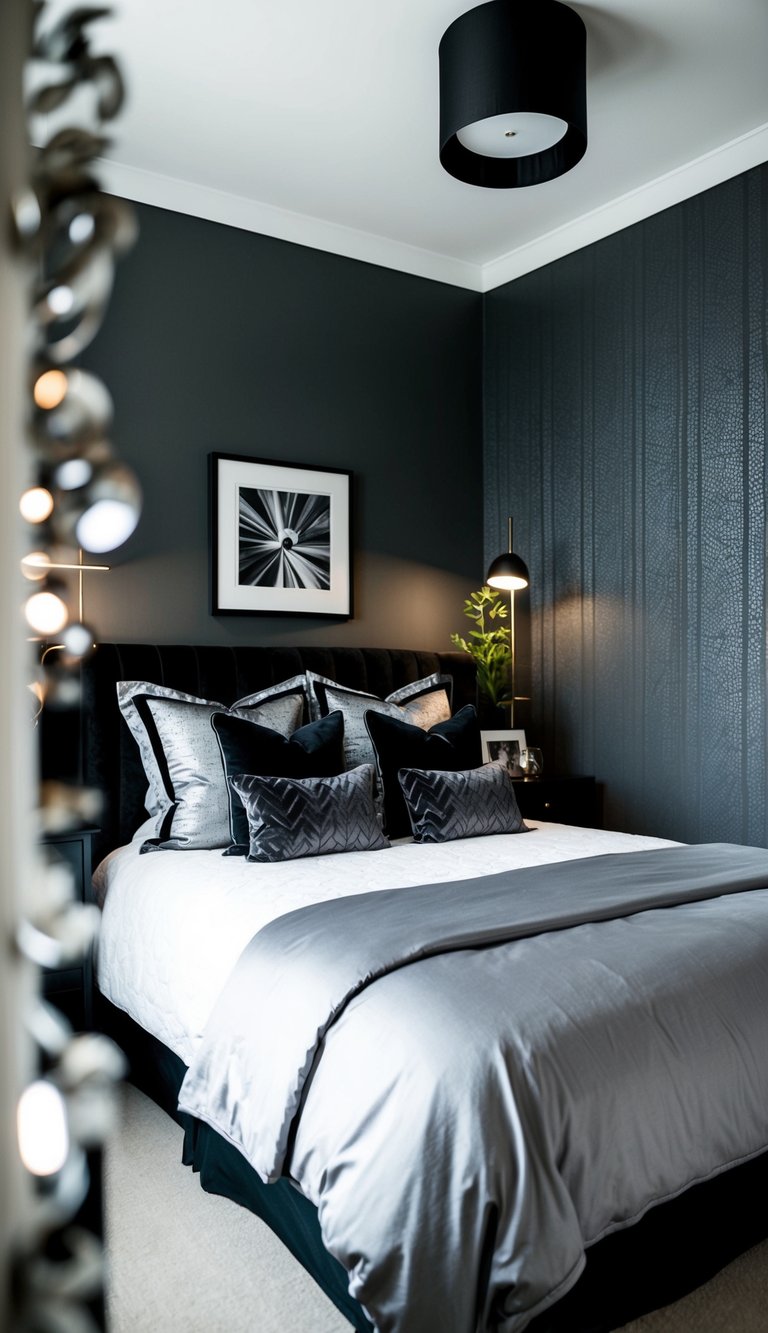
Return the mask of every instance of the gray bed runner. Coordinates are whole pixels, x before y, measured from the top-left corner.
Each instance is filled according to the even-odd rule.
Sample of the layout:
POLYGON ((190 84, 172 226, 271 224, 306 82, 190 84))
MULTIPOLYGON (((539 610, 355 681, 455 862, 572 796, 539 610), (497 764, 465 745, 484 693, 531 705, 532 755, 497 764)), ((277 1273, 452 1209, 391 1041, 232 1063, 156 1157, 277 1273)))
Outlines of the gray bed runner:
POLYGON ((585 1245, 641 1214, 648 1205, 767 1146, 768 1071, 765 1022, 755 1025, 754 1005, 768 1006, 768 851, 712 843, 594 857, 453 882, 371 893, 312 905, 274 920, 250 941, 214 1010, 180 1093, 180 1108, 206 1121, 238 1147, 266 1181, 279 1177, 293 1140, 290 1170, 317 1204, 326 1245, 350 1270, 350 1289, 384 1331, 518 1329, 577 1280, 585 1245), (494 1259, 484 1282, 466 1292, 456 1280, 482 1268, 489 1216, 494 1216, 494 1259), (733 1133, 721 1131, 736 1104, 742 1122, 733 1133), (445 1210, 434 1236, 435 1197, 445 1210), (423 1285, 441 1288, 424 1305, 423 1285), (384 1162, 391 1201, 380 1185, 384 1162))

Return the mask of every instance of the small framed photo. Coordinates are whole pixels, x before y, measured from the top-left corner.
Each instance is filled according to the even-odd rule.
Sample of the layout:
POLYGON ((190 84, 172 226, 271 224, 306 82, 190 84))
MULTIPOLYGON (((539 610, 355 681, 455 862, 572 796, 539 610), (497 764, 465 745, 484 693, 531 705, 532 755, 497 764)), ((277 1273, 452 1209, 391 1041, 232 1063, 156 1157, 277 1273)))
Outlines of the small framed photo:
POLYGON ((482 730, 481 735, 483 762, 498 762, 504 764, 512 778, 523 778, 524 774, 520 762, 521 751, 526 748, 525 730, 482 730))
POLYGON ((349 618, 352 613, 350 472, 338 469, 323 469, 215 452, 209 456, 211 614, 317 615, 349 618))

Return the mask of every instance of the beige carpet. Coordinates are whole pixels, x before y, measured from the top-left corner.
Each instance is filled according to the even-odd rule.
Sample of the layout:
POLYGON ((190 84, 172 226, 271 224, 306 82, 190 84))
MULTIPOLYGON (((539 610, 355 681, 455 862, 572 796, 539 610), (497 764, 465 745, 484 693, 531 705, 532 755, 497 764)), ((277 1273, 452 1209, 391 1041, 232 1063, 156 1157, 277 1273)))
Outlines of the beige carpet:
MULTIPOLYGON (((265 1225, 232 1202, 204 1193, 192 1171, 180 1165, 181 1131, 162 1111, 132 1087, 125 1087, 119 1130, 109 1145, 106 1161, 106 1224, 109 1265, 108 1307, 111 1333, 349 1333, 349 1325, 265 1225)), ((681 1301, 625 1326, 625 1333, 765 1333, 768 1329, 768 1241, 737 1260, 706 1286, 681 1301)))

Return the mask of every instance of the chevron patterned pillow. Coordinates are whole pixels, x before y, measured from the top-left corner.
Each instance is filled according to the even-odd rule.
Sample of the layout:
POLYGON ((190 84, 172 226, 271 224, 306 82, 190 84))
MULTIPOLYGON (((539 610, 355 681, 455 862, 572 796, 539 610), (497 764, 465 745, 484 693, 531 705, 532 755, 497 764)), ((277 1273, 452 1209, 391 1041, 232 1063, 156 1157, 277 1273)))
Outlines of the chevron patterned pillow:
POLYGON ((391 845, 381 830, 373 802, 373 765, 362 765, 335 776, 300 779, 241 775, 230 778, 230 783, 242 801, 247 815, 250 837, 248 860, 252 862, 274 862, 337 853, 383 849, 391 845))
POLYGON ((489 763, 479 768, 462 771, 440 771, 417 769, 401 769, 398 774, 415 840, 419 842, 438 842, 499 833, 519 833, 529 831, 520 814, 512 781, 504 767, 496 763, 489 763))

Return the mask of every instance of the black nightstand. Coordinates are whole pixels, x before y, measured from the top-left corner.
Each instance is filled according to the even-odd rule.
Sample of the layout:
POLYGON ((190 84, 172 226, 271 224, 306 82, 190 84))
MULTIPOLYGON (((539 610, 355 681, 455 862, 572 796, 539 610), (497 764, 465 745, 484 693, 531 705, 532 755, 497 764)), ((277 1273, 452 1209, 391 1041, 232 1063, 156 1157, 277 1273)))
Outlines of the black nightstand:
POLYGON ((573 825, 598 828, 602 826, 601 797, 594 776, 554 777, 526 780, 514 779, 514 788, 521 814, 527 818, 573 825))
MULTIPOLYGON (((90 949, 82 962, 69 967, 44 969, 42 980, 43 995, 64 1013, 76 1031, 89 1030, 93 1025, 93 957, 90 949)), ((76 830, 46 835, 42 840, 42 846, 67 864, 73 873, 75 900, 86 903, 93 902, 91 879, 92 873, 92 838, 99 830, 93 826, 76 830)))

